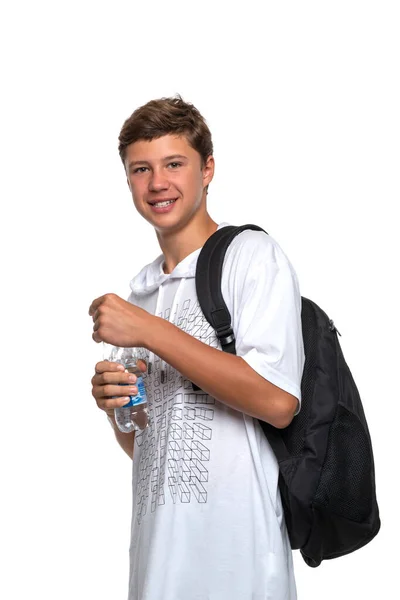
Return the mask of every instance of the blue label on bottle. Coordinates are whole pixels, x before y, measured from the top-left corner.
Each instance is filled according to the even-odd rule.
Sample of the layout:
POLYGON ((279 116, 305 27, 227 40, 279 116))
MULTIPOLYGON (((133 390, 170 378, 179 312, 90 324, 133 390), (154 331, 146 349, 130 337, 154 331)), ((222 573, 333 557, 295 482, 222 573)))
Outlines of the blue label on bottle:
MULTIPOLYGON (((123 405, 123 408, 126 408, 134 406, 147 402, 147 398, 144 383, 142 377, 138 377, 135 385, 138 389, 137 395, 131 395, 128 403, 123 405)), ((120 385, 126 385, 125 383, 120 385)))

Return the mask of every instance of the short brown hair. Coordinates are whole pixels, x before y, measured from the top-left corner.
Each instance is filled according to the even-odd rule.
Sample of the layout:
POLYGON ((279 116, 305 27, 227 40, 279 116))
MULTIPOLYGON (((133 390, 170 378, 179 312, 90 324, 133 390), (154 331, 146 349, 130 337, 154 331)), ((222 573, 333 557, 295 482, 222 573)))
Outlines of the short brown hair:
POLYGON ((183 101, 182 97, 178 96, 153 100, 135 110, 131 116, 125 121, 119 136, 119 153, 123 164, 125 160, 127 146, 139 140, 145 140, 149 141, 169 134, 185 136, 190 146, 199 153, 204 164, 209 156, 213 154, 213 145, 210 131, 205 120, 197 109, 191 104, 183 101))

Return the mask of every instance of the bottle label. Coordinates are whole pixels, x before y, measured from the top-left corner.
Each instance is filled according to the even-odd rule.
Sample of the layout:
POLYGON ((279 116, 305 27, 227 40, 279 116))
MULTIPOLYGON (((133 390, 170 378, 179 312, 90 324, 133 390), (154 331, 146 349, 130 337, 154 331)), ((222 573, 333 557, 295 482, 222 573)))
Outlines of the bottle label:
MULTIPOLYGON (((143 378, 138 376, 137 381, 135 384, 138 389, 137 395, 131 396, 128 403, 123 405, 123 408, 126 408, 139 405, 147 402, 147 398, 143 378)), ((126 384, 121 384, 124 385, 126 384)))

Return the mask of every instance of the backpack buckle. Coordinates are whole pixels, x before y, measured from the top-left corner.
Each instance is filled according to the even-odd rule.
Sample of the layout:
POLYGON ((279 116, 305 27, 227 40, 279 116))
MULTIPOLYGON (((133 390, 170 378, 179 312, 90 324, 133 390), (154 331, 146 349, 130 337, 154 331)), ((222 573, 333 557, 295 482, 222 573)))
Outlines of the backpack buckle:
POLYGON ((231 326, 227 326, 221 327, 216 329, 217 336, 222 346, 226 346, 230 344, 235 341, 235 338, 233 330, 231 326))

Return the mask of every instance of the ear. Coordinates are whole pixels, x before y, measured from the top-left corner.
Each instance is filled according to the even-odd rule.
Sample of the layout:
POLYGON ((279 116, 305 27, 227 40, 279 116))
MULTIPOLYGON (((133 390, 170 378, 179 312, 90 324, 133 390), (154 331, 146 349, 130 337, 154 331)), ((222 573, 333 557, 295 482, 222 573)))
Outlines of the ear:
POLYGON ((212 155, 209 155, 202 169, 203 175, 203 186, 206 187, 209 185, 212 180, 214 175, 215 165, 214 159, 212 155))

